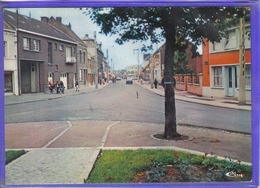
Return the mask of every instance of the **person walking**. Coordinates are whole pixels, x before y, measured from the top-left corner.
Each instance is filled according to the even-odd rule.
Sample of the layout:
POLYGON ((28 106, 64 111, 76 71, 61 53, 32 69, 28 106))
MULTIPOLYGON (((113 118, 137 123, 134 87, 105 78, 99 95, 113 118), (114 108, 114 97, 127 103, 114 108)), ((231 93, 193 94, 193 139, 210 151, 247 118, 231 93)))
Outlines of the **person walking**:
POLYGON ((155 77, 154 84, 156 90, 157 88, 157 86, 158 82, 156 78, 155 77))
POLYGON ((77 80, 75 83, 76 91, 79 91, 79 84, 77 80))

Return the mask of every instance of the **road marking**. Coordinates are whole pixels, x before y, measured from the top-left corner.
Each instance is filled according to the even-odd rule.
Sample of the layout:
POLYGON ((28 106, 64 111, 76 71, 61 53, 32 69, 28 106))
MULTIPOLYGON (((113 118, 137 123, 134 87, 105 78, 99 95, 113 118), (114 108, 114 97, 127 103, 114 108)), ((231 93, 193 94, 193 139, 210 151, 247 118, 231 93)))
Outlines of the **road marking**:
POLYGON ((119 121, 115 122, 111 124, 107 127, 104 135, 102 139, 99 147, 103 148, 107 139, 108 135, 109 132, 111 127, 119 123, 119 121))
POLYGON ((58 135, 50 141, 45 145, 41 148, 44 149, 48 147, 58 139, 69 130, 72 126, 73 125, 69 122, 71 121, 67 121, 67 122, 69 125, 69 127, 64 130, 58 135))
POLYGON ((29 114, 33 114, 34 111, 29 111, 27 112, 22 112, 10 115, 10 116, 17 115, 22 115, 29 114))
POLYGON ((52 131, 62 128, 66 127, 68 125, 65 125, 61 126, 51 129, 51 131, 52 131))

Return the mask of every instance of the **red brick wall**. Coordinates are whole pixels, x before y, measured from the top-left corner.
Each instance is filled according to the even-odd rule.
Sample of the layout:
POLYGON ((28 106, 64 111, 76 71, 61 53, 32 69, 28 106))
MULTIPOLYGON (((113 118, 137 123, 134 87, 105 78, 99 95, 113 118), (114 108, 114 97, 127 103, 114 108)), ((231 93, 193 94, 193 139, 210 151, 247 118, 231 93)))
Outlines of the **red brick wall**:
POLYGON ((199 76, 199 83, 196 83, 195 80, 195 76, 193 76, 193 80, 191 82, 191 76, 189 75, 185 75, 183 80, 182 75, 175 76, 176 82, 176 87, 175 87, 177 90, 186 91, 189 93, 194 94, 200 96, 202 96, 203 77, 203 76, 201 73, 199 76))

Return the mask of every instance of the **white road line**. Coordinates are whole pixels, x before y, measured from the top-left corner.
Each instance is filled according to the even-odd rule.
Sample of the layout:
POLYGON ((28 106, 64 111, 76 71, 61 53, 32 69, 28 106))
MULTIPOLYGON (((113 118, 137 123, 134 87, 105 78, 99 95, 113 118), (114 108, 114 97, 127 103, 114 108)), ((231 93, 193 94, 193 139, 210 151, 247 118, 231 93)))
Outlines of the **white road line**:
POLYGON ((69 125, 69 127, 64 130, 58 135, 45 145, 41 148, 44 149, 48 147, 49 146, 58 139, 66 132, 72 127, 72 123, 71 125, 70 121, 67 121, 67 122, 69 125))
POLYGON ((108 135, 109 132, 111 127, 119 123, 119 121, 115 122, 111 124, 107 127, 104 135, 102 139, 99 147, 103 148, 107 139, 108 135))
MULTIPOLYGON (((14 114, 10 114, 10 116, 17 115, 22 115, 29 114, 33 114, 35 112, 33 111, 29 111, 27 112, 22 112, 14 114)), ((7 113, 7 115, 8 115, 8 114, 7 113)))
POLYGON ((64 126, 60 126, 52 129, 49 131, 53 131, 67 126, 68 125, 62 125, 64 126))

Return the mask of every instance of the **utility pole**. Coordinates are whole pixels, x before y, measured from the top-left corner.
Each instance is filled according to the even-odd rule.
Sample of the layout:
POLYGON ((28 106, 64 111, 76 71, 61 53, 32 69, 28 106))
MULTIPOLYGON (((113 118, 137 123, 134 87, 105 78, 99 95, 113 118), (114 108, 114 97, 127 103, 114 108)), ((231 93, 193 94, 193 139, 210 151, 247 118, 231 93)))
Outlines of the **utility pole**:
POLYGON ((245 79, 245 12, 243 12, 243 17, 240 18, 240 24, 239 31, 240 29, 239 40, 239 91, 238 96, 239 104, 242 105, 246 104, 246 95, 245 84, 246 86, 245 79))
POLYGON ((16 12, 16 35, 17 39, 16 37, 17 43, 17 64, 18 80, 18 95, 21 95, 22 91, 21 76, 21 69, 20 54, 20 48, 19 33, 19 10, 17 7, 16 12))
POLYGON ((133 51, 135 55, 137 52, 137 56, 138 70, 138 81, 140 78, 140 72, 139 59, 139 49, 134 49, 133 51))

